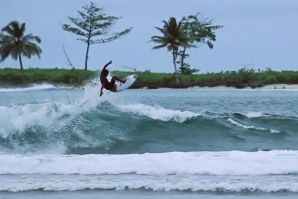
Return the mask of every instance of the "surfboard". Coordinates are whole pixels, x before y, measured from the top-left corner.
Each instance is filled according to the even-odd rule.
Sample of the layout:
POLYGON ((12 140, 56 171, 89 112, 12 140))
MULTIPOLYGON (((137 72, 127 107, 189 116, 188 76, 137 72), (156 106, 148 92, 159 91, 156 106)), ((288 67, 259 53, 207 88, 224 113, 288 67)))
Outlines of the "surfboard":
POLYGON ((123 85, 122 83, 117 81, 116 83, 115 83, 117 87, 116 88, 116 92, 120 92, 127 89, 132 86, 135 81, 136 81, 137 77, 137 75, 135 74, 131 74, 133 75, 130 75, 124 78, 124 79, 127 78, 126 82, 123 85))

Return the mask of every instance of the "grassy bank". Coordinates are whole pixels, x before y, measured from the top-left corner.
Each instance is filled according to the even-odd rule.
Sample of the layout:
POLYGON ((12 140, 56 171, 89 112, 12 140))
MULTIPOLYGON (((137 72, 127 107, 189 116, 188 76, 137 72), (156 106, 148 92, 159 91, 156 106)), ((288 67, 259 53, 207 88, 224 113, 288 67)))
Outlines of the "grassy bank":
MULTIPOLYGON (((229 71, 217 73, 212 73, 188 75, 184 75, 180 74, 180 83, 178 87, 175 83, 175 74, 166 73, 136 72, 138 78, 132 88, 139 88, 144 87, 155 88, 162 87, 173 88, 180 87, 180 88, 196 86, 204 87, 206 86, 211 87, 224 85, 224 86, 240 88, 249 87, 255 88, 256 87, 260 87, 271 84, 298 84, 298 71, 273 71, 269 69, 263 71, 243 68, 236 71, 229 71)), ((48 82, 49 83, 70 86, 82 86, 90 80, 99 76, 99 71, 89 71, 74 69, 76 70, 62 69, 45 69, 31 68, 24 71, 27 84, 48 82)), ((6 69, 0 69, 0 85, 8 85, 15 86, 21 84, 21 73, 19 69, 4 68, 6 69)), ((120 77, 124 77, 135 72, 116 71, 111 71, 112 75, 116 75, 120 77)))
MULTIPOLYGON (((47 69, 31 68, 29 69, 25 69, 24 72, 26 84, 39 83, 43 83, 45 82, 55 84, 60 84, 68 86, 82 86, 86 81, 95 77, 99 72, 80 70, 58 69, 47 69)), ((0 84, 15 86, 16 85, 21 85, 21 73, 19 69, 6 68, 4 69, 0 69, 0 84)))

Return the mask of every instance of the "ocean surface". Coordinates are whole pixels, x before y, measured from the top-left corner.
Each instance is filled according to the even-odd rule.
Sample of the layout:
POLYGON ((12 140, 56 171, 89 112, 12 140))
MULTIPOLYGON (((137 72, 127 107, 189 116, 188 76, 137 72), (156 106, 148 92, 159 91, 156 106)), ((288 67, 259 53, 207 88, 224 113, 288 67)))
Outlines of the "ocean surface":
POLYGON ((73 198, 106 198, 110 199, 123 198, 183 199, 202 198, 222 198, 226 199, 247 198, 298 198, 298 90, 278 89, 220 89, 216 88, 162 89, 151 90, 145 89, 130 89, 117 94, 105 91, 103 97, 99 97, 100 86, 87 86, 83 89, 73 89, 59 88, 49 85, 35 85, 30 88, 8 89, 0 89, 0 198, 73 198))

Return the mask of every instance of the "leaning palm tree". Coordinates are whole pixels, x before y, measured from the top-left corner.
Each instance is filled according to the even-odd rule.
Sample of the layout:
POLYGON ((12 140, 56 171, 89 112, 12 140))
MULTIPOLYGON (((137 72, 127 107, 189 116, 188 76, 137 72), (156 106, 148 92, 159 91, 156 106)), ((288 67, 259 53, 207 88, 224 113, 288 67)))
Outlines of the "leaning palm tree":
POLYGON ((180 47, 185 47, 187 48, 194 47, 193 45, 189 44, 189 40, 191 40, 191 38, 184 32, 185 26, 184 28, 181 22, 177 23, 176 18, 173 17, 172 16, 168 22, 164 21, 162 21, 164 24, 163 28, 156 27, 162 34, 162 36, 155 36, 151 37, 151 41, 161 44, 152 48, 155 49, 159 49, 164 47, 168 47, 167 48, 168 51, 172 51, 174 68, 175 68, 176 80, 176 84, 179 84, 179 79, 176 64, 176 60, 178 53, 179 46, 180 47))
POLYGON ((2 33, 0 35, 0 54, 1 58, 0 61, 4 61, 9 55, 15 60, 19 59, 21 72, 22 74, 22 83, 25 83, 23 67, 21 56, 22 55, 26 57, 31 58, 32 55, 37 55, 40 59, 40 55, 42 51, 41 48, 31 41, 36 41, 39 43, 41 42, 40 38, 31 34, 25 35, 24 37, 25 27, 25 23, 24 23, 20 25, 17 21, 13 21, 10 23, 2 29, 2 33))

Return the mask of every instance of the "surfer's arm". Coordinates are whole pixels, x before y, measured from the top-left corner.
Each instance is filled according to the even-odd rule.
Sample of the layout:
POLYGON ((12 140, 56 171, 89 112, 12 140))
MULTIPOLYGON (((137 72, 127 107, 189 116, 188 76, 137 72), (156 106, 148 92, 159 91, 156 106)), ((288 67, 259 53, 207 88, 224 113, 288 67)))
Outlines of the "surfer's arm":
POLYGON ((107 66, 113 62, 111 61, 107 63, 103 68, 103 70, 106 69, 107 66))
POLYGON ((104 86, 104 82, 101 87, 100 96, 102 96, 103 92, 102 93, 104 86))
POLYGON ((111 61, 109 62, 105 65, 101 71, 101 74, 99 75, 102 75, 102 71, 105 69, 106 69, 107 66, 113 62, 111 61))

